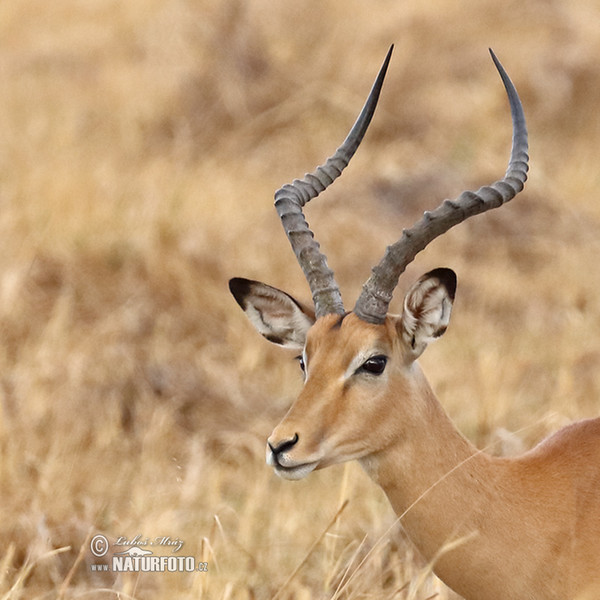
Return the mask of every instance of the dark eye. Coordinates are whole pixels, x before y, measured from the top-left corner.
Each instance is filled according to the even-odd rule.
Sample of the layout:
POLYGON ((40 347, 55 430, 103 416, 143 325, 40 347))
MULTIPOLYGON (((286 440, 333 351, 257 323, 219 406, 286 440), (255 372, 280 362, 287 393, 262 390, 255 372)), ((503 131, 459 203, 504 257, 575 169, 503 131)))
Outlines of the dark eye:
POLYGON ((386 367, 387 361, 387 357, 383 355, 377 355, 372 357, 367 360, 361 365, 357 371, 357 373, 364 372, 374 375, 381 375, 386 367))
POLYGON ((296 357, 296 358, 303 373, 305 372, 305 366, 303 357, 300 355, 296 357))

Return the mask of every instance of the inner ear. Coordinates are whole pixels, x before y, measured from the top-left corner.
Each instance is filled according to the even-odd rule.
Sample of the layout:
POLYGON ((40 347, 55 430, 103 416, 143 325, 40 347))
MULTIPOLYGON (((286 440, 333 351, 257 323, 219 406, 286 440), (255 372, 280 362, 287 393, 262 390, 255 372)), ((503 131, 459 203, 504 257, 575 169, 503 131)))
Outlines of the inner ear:
POLYGON ((305 343, 307 332, 314 323, 315 319, 314 311, 301 303, 285 292, 269 285, 257 281, 240 278, 230 279, 229 286, 230 290, 236 300, 258 332, 269 341, 285 347, 297 350, 302 349, 305 343))
POLYGON ((451 269, 439 268, 424 275, 412 286, 405 297, 403 314, 400 320, 401 335, 408 352, 409 359, 414 360, 420 356, 430 342, 444 334, 449 323, 457 282, 455 273, 451 269))

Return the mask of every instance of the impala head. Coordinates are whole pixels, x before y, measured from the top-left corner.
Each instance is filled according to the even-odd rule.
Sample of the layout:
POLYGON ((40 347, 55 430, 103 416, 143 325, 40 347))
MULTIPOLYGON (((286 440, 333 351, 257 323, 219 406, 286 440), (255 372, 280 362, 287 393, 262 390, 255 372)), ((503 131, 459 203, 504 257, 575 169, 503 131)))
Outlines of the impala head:
POLYGON ((302 213, 303 204, 314 198, 339 176, 357 149, 372 118, 392 52, 391 47, 364 106, 345 141, 329 159, 312 173, 281 188, 275 195, 275 205, 287 235, 308 281, 313 296, 314 310, 282 291, 259 282, 238 278, 230 280, 230 290, 257 330, 271 342, 297 350, 304 375, 304 387, 282 422, 276 427, 267 442, 267 461, 281 477, 301 479, 314 469, 375 454, 401 438, 410 427, 411 421, 426 412, 426 384, 416 361, 430 341, 442 335, 448 326, 456 285, 456 276, 450 269, 435 269, 422 277, 407 291, 401 316, 388 315, 388 307, 400 275, 419 252, 434 239, 469 217, 506 203, 523 189, 528 168, 527 134, 522 107, 515 88, 495 55, 491 53, 508 95, 513 123, 513 145, 507 172, 503 178, 474 192, 464 192, 455 200, 446 200, 435 210, 428 212, 410 229, 405 229, 397 242, 388 247, 380 263, 374 267, 352 311, 345 312, 337 283, 302 213))

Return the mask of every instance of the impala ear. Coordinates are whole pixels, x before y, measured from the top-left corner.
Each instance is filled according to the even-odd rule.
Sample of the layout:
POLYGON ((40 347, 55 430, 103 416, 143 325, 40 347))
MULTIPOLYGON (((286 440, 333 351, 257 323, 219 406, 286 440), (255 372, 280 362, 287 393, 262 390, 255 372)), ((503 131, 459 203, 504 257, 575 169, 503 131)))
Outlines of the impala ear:
POLYGON ((452 270, 444 268, 438 268, 424 275, 412 286, 405 297, 403 314, 400 320, 401 334, 402 339, 407 349, 409 360, 413 361, 419 357, 431 341, 439 337, 445 332, 449 322, 457 283, 456 275, 452 270))
POLYGON ((302 304, 286 293, 276 288, 260 282, 241 278, 234 278, 229 281, 229 288, 234 297, 258 332, 268 340, 284 347, 298 350, 304 348, 307 332, 315 321, 314 311, 302 304))

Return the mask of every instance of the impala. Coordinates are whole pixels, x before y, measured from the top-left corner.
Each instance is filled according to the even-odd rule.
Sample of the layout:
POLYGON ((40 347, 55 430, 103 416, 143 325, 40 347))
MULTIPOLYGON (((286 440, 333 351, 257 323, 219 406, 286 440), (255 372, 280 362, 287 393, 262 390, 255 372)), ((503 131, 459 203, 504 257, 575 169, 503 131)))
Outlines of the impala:
POLYGON ((424 247, 457 223, 509 201, 524 187, 528 165, 527 131, 522 106, 514 86, 495 55, 491 53, 508 95, 513 125, 512 151, 505 176, 496 182, 443 203, 423 217, 390 246, 366 282, 352 311, 346 313, 335 279, 304 218, 302 208, 340 175, 359 145, 372 118, 391 55, 391 48, 359 117, 342 145, 326 162, 304 178, 282 187, 275 195, 276 209, 312 292, 314 311, 284 292, 260 282, 239 278, 230 280, 230 290, 256 329, 271 342, 300 351, 305 383, 300 394, 267 441, 266 462, 284 479, 301 479, 316 469, 355 459, 385 492, 410 538, 441 579, 465 599, 479 600, 536 599, 600 599, 600 417, 567 426, 519 457, 493 457, 477 449, 459 433, 436 398, 416 361, 431 341, 441 336, 448 326, 456 287, 456 276, 450 269, 438 268, 424 275, 407 291, 401 316, 388 314, 388 306, 401 273, 424 247))

